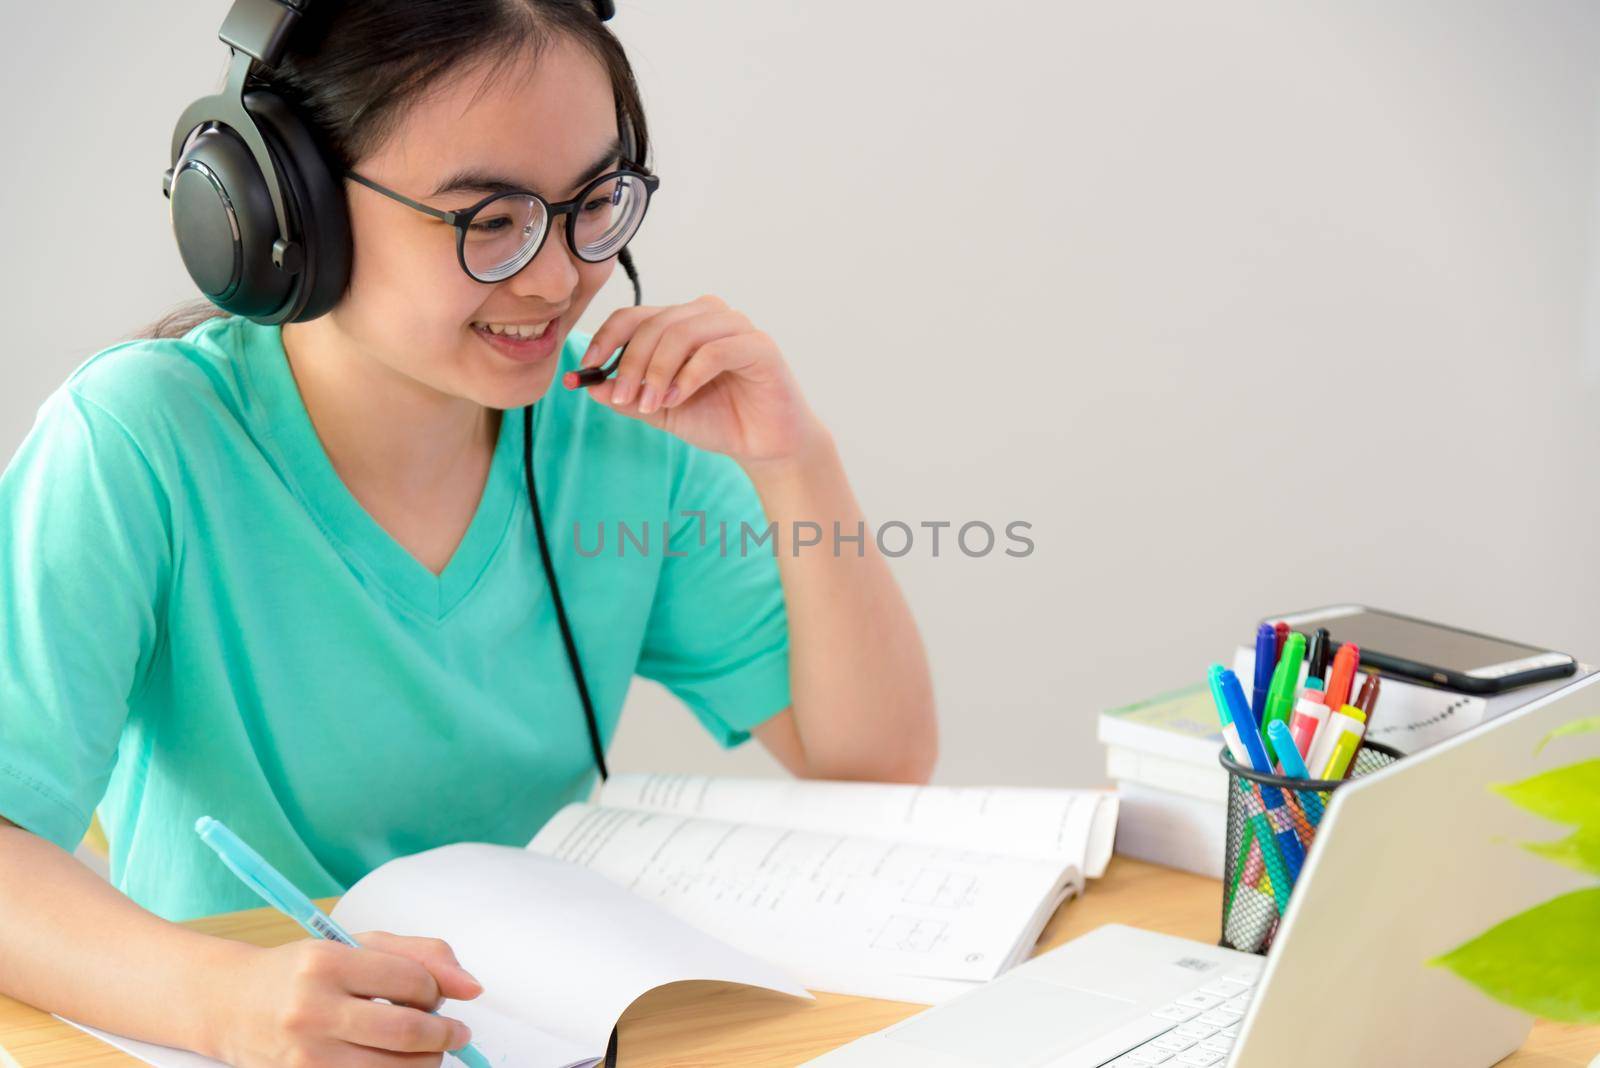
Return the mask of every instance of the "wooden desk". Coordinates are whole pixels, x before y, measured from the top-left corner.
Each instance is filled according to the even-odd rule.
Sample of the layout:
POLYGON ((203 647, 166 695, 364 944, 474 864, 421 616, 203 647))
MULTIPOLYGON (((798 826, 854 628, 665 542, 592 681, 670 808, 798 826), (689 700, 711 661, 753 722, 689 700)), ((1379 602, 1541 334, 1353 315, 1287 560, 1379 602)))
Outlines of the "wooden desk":
MULTIPOLYGON (((714 984, 684 983, 649 993, 631 1008, 619 1026, 620 1068, 786 1068, 917 1012, 920 1006, 827 994, 808 1005, 770 992, 714 984)), ((1083 899, 1067 903, 1052 919, 1040 943, 1049 948, 1107 922, 1119 922, 1215 943, 1220 886, 1213 880, 1118 857, 1083 899)), ((40 1011, 0 996, 0 1068, 9 1068, 7 1052, 19 1068, 136 1068, 138 1062, 40 1011)), ((1587 1065, 1600 1051, 1600 1027, 1581 1027, 1539 1022, 1523 1049, 1500 1063, 1508 1068, 1551 1068, 1587 1065)), ((300 929, 274 911, 261 909, 206 918, 190 924, 201 930, 262 945, 280 944, 300 935, 300 929)))

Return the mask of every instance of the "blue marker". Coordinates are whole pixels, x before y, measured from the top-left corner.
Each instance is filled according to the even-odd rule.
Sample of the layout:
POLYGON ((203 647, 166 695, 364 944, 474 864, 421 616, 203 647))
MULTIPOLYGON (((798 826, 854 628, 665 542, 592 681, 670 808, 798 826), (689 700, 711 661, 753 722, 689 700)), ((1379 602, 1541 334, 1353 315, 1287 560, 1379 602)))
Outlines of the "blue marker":
MULTIPOLYGON (((1289 727, 1280 721, 1274 721, 1268 728, 1285 776, 1295 779, 1313 779, 1294 743, 1289 727)), ((1297 790, 1296 794, 1301 802, 1310 825, 1316 829, 1325 811, 1322 799, 1313 790, 1297 790)))
MULTIPOLYGON (((1245 700, 1241 683, 1231 670, 1225 669, 1221 675, 1221 687, 1242 742, 1248 752, 1253 770, 1262 774, 1274 774, 1259 731, 1251 719, 1249 707, 1245 700)), ((1281 790, 1275 786, 1259 784, 1267 817, 1291 877, 1297 879, 1304 860, 1304 849, 1292 825, 1281 790)))
MULTIPOLYGON (((202 839, 242 881, 270 905, 292 919, 314 936, 359 948, 358 943, 287 879, 222 823, 208 816, 202 816, 195 823, 196 831, 202 839)), ((470 1043, 451 1053, 470 1068, 492 1068, 486 1057, 470 1043)))
MULTIPOLYGON (((1229 669, 1223 669, 1219 677, 1220 687, 1234 725, 1246 750, 1252 770, 1264 774, 1272 774, 1272 769, 1266 754, 1259 729, 1252 719, 1249 708, 1244 699, 1242 687, 1236 675, 1229 669)), ((1275 787, 1263 785, 1262 789, 1264 796, 1269 791, 1281 801, 1281 792, 1275 787)))
POLYGON ((1225 670, 1221 664, 1212 664, 1208 670, 1208 681, 1214 704, 1217 710, 1222 727, 1222 733, 1230 755, 1237 763, 1247 766, 1253 766, 1248 752, 1245 748, 1239 731, 1234 722, 1222 684, 1222 677, 1225 670))
POLYGON ((1278 655, 1276 630, 1273 624, 1263 623, 1258 628, 1255 647, 1254 680, 1250 709, 1259 728, 1263 718, 1267 698, 1278 655))

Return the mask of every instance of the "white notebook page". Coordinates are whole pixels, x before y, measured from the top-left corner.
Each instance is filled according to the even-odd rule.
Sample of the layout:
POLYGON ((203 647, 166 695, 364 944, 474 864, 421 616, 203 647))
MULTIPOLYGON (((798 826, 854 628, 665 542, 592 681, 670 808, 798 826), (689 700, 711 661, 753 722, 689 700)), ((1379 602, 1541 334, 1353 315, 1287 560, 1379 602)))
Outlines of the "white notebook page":
POLYGON ((588 1057, 602 1056, 616 1021, 636 998, 655 987, 687 979, 720 980, 764 987, 807 998, 811 995, 782 971, 718 941, 588 871, 518 848, 461 842, 388 862, 352 887, 331 915, 349 931, 377 929, 442 938, 450 943, 462 965, 483 983, 486 993, 468 1002, 447 1001, 444 1011, 465 1021, 475 1032, 474 1044, 497 1066, 565 1065, 569 1050, 588 1057))
POLYGON ((596 799, 601 806, 641 809, 755 824, 880 837, 895 840, 1062 860, 1094 879, 1102 875, 1111 855, 1117 808, 1116 795, 1110 791, 1015 787, 950 787, 901 784, 782 779, 746 779, 670 774, 627 773, 610 776, 596 799))
MULTIPOLYGON (((593 873, 518 848, 464 842, 389 861, 354 885, 331 913, 351 933, 373 930, 445 939, 465 967, 484 984, 485 993, 469 1001, 446 1000, 439 1012, 464 1021, 473 1030, 473 1043, 496 1068, 564 1068, 590 1064, 602 1057, 617 1019, 638 996, 658 986, 685 979, 719 980, 766 987, 805 998, 812 996, 782 971, 721 943, 593 873)), ((65 1020, 157 1068, 225 1068, 221 1063, 194 1053, 127 1038, 65 1020)), ((446 1056, 445 1068, 461 1062, 446 1056)))
POLYGON ((812 987, 854 993, 849 974, 891 974, 969 980, 992 979, 1014 959, 1021 939, 1031 944, 1042 902, 1056 900, 1077 874, 1056 861, 763 826, 577 803, 564 807, 537 835, 528 849, 586 867, 716 937, 784 967, 812 987))

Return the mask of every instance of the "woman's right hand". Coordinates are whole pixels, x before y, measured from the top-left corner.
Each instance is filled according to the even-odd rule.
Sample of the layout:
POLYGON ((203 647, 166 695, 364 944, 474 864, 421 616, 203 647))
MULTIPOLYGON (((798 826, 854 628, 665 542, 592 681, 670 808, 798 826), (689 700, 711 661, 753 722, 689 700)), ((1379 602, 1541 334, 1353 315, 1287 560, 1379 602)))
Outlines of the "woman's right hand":
POLYGON ((470 1031, 462 1021, 430 1014, 443 997, 459 1000, 476 998, 483 986, 460 966, 448 944, 436 939, 398 936, 379 931, 355 935, 361 949, 319 939, 300 940, 274 948, 243 947, 238 962, 221 981, 210 1011, 208 1054, 239 1068, 365 1068, 440 1065, 443 1051, 458 1049, 470 1041, 470 1031))

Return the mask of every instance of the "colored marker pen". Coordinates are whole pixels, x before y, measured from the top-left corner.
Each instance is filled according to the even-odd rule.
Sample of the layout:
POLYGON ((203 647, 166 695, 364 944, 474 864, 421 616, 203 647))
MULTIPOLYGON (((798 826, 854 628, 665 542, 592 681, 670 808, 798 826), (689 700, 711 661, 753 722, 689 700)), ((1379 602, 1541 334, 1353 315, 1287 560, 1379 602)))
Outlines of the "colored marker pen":
MULTIPOLYGON (((1318 627, 1313 633, 1307 653, 1305 681, 1288 722, 1291 736, 1301 758, 1307 752, 1317 729, 1326 718, 1325 688, 1330 655, 1330 633, 1327 627, 1318 627)), ((1277 751, 1276 733, 1268 736, 1274 747, 1274 754, 1282 764, 1282 756, 1277 751)))
POLYGON ((1326 780, 1340 780, 1345 778, 1351 766, 1352 759, 1360 743, 1360 737, 1350 733, 1341 733, 1335 745, 1321 777, 1326 780))
POLYGON ((1367 673, 1355 703, 1367 716, 1368 729, 1370 729, 1372 714, 1378 698, 1380 689, 1380 679, 1376 673, 1367 673))
POLYGON ((1355 673, 1359 665, 1359 646, 1352 642, 1346 642, 1340 646, 1334 658, 1333 666, 1326 684, 1326 703, 1330 709, 1341 709, 1350 699, 1352 685, 1355 673))
POLYGON ((1258 813, 1251 817, 1251 822, 1256 825, 1255 841, 1260 850, 1263 864, 1266 869, 1264 879, 1269 885, 1280 916, 1287 908, 1290 891, 1295 877, 1290 875, 1288 861, 1280 849, 1281 838, 1270 825, 1266 813, 1258 813))
MULTIPOLYGON (((1321 693, 1312 689, 1308 686, 1297 703, 1288 728, 1293 743, 1298 751, 1297 756, 1302 758, 1309 752, 1316 735, 1326 721, 1329 711, 1321 693)), ((1280 763, 1286 763, 1282 754, 1276 750, 1280 763)), ((1277 744, 1277 732, 1272 732, 1275 748, 1277 744)))
MULTIPOLYGON (((1299 685, 1299 674, 1305 651, 1305 636, 1298 632, 1291 632, 1288 636, 1284 650, 1279 660, 1272 679, 1262 723, 1263 733, 1271 721, 1288 721, 1299 685)), ((1266 744, 1266 752, 1269 758, 1273 757, 1273 750, 1269 740, 1266 744)))
POLYGON ((1257 629, 1251 703, 1252 714, 1259 728, 1261 723, 1272 678, 1276 665, 1278 654, 1277 634, 1274 625, 1262 622, 1257 629))
POLYGON ((1317 735, 1310 752, 1306 755, 1305 764, 1320 778, 1328 778, 1323 773, 1328 766, 1332 755, 1341 738, 1346 735, 1352 735, 1358 745, 1365 731, 1365 714, 1355 706, 1347 704, 1338 712, 1330 712, 1327 722, 1317 735))
MULTIPOLYGON (((1249 720, 1248 706, 1243 699, 1242 687, 1231 669, 1222 668, 1216 675, 1222 699, 1221 707, 1229 718, 1246 754, 1245 765, 1259 773, 1272 774, 1259 732, 1249 720)), ((1262 786, 1263 791, 1278 792, 1276 787, 1262 786)), ((1222 665, 1212 665, 1218 669, 1222 665)))
POLYGON ((1222 686, 1222 675, 1225 670, 1221 664, 1212 664, 1208 670, 1208 680, 1214 703, 1218 713, 1224 739, 1230 753, 1235 761, 1246 767, 1253 767, 1249 753, 1243 743, 1222 686))
MULTIPOLYGON (((1289 735, 1289 729, 1280 722, 1275 722, 1271 726, 1277 752, 1279 752, 1284 774, 1288 778, 1310 780, 1311 776, 1293 740, 1284 736, 1289 735)), ((1313 828, 1318 826, 1324 812, 1324 805, 1316 790, 1297 790, 1296 794, 1304 810, 1309 825, 1313 828)))
POLYGON ((1313 634, 1307 652, 1307 686, 1313 686, 1320 691, 1326 689, 1327 670, 1330 658, 1330 633, 1327 627, 1317 627, 1313 634))
POLYGON ((1249 886, 1259 886, 1266 875, 1266 869, 1263 857, 1263 852, 1258 842, 1253 850, 1248 847, 1254 842, 1256 823, 1247 820, 1245 846, 1249 853, 1241 869, 1243 881, 1249 886))
POLYGON ((1264 869, 1258 858, 1258 851, 1251 849, 1254 838, 1254 825, 1248 821, 1243 824, 1240 848, 1240 857, 1245 858, 1234 863, 1231 879, 1224 893, 1224 915, 1228 916, 1231 911, 1231 903, 1241 882, 1250 887, 1259 886, 1260 876, 1264 869), (1251 879, 1252 861, 1255 876, 1251 879))

